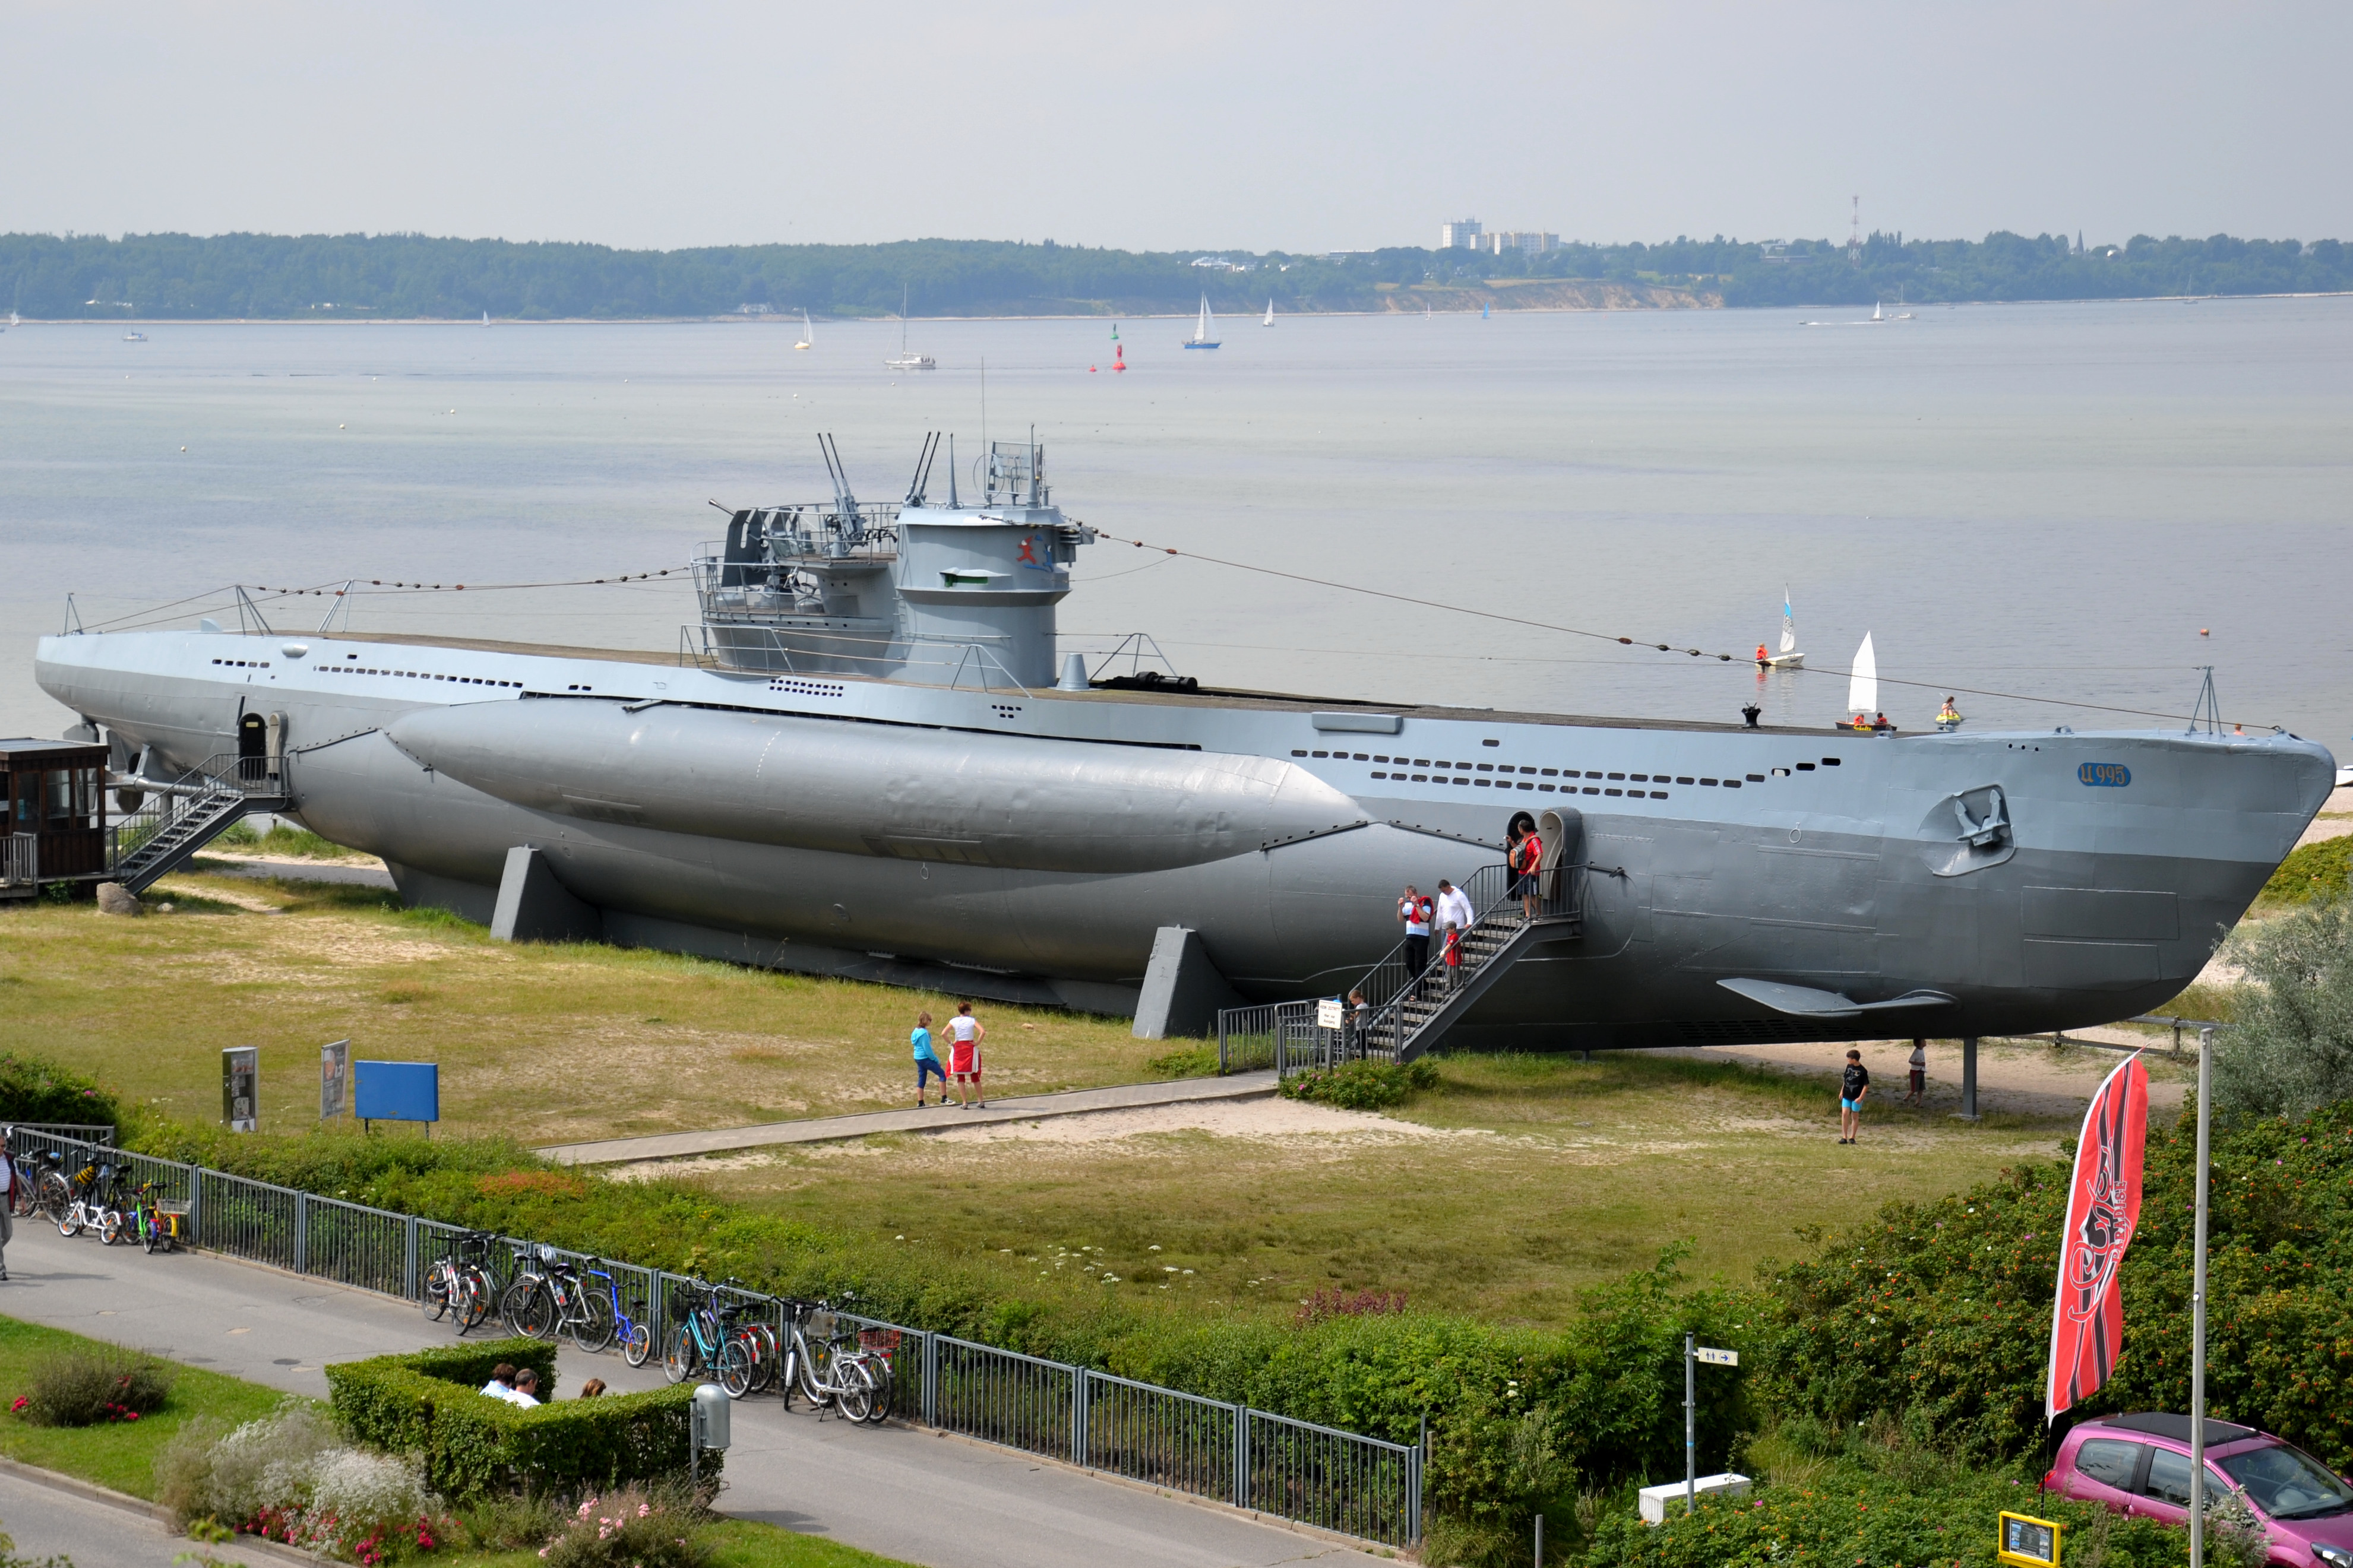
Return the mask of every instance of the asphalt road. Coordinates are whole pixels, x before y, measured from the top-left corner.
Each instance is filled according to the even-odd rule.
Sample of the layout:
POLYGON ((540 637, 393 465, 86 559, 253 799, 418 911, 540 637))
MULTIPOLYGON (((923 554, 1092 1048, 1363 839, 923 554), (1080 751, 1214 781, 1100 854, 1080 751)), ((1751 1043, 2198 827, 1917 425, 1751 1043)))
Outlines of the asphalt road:
MULTIPOLYGON (((1317 1537, 1109 1481, 1012 1451, 894 1426, 866 1429, 755 1397, 736 1405, 720 1510, 935 1568, 1250 1568, 1308 1562, 1368 1564, 1381 1560, 1317 1537)), ((394 1300, 223 1258, 189 1253, 154 1257, 21 1222, 5 1258, 11 1279, 0 1285, 0 1313, 126 1344, 291 1392, 324 1397, 323 1364, 448 1341, 451 1330, 394 1300)), ((569 1397, 587 1376, 601 1376, 617 1392, 659 1384, 658 1367, 631 1370, 617 1353, 587 1358, 567 1346, 560 1352, 557 1397, 569 1397)), ((109 1559, 74 1549, 77 1568, 169 1562, 169 1556, 109 1559)), ((122 1534, 123 1552, 140 1551, 135 1536, 122 1534)))

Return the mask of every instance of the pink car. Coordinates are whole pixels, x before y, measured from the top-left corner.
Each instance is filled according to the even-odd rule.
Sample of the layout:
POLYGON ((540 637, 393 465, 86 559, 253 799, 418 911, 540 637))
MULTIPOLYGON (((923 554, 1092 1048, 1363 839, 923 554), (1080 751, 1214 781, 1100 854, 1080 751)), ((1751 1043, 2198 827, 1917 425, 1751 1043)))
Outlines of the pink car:
MULTIPOLYGON (((2353 1568, 2353 1486, 2295 1447, 2251 1427, 2210 1420, 2205 1425, 2209 1502, 2238 1488, 2268 1531, 2271 1563, 2289 1568, 2353 1568)), ((2088 1419, 2068 1431, 2042 1489, 2186 1527, 2189 1516, 2190 1420, 2183 1415, 2132 1414, 2088 1419)))

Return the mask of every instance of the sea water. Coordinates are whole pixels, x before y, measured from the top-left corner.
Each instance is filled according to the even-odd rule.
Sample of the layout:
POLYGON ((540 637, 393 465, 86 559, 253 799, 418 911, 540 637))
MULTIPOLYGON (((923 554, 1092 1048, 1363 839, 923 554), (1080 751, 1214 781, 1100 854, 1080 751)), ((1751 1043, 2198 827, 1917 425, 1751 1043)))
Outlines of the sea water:
POLYGON ((1103 542, 1083 552, 1060 616, 1068 647, 1102 651, 1136 631, 1205 685, 1387 701, 1733 721, 1754 700, 1771 722, 1830 725, 1846 713, 1846 668, 1865 631, 1876 647, 1883 709, 1905 730, 1926 728, 1947 690, 1977 726, 2181 727, 2211 664, 2225 721, 2290 729, 2353 752, 2353 636, 2346 611, 2353 485, 2353 299, 1936 308, 1873 326, 1856 310, 1722 311, 1228 319, 1219 351, 1182 350, 1193 320, 917 321, 907 340, 937 371, 892 371, 899 323, 819 321, 807 352, 790 323, 154 325, 135 343, 118 327, 25 323, 0 340, 0 731, 54 735, 73 720, 32 684, 33 639, 77 616, 89 628, 227 622, 227 584, 253 584, 273 627, 311 633, 338 604, 352 628, 670 651, 696 613, 683 563, 733 508, 829 496, 817 435, 833 435, 861 500, 903 496, 923 431, 954 432, 959 493, 972 499, 984 439, 1041 441, 1055 500, 1074 518, 1152 548, 1103 542), (1759 677, 1747 656, 1778 638, 1786 584, 1808 671, 1759 677), (649 581, 555 590, 495 586, 663 572, 649 581), (353 580, 350 600, 259 594, 353 580))

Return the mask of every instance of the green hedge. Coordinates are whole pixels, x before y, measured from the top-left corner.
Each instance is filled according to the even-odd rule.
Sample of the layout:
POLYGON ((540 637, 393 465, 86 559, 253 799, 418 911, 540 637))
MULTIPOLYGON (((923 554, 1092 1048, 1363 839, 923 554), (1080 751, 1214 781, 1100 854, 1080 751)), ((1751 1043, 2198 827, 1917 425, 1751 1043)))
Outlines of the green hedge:
POLYGON ((0 1052, 0 1124, 41 1123, 120 1126, 120 1110, 113 1095, 90 1079, 39 1058, 0 1052))
MULTIPOLYGON (((569 1496, 586 1489, 685 1476, 690 1467, 691 1384, 645 1393, 564 1400, 525 1409, 478 1392, 501 1361, 536 1371, 544 1388, 555 1388, 555 1348, 534 1339, 517 1339, 444 1347, 325 1367, 333 1409, 355 1441, 421 1458, 429 1487, 455 1498, 525 1491, 569 1496)), ((702 1468, 716 1476, 720 1455, 705 1454, 702 1468)))
MULTIPOLYGON (((1762 1358, 1763 1394, 1773 1407, 1847 1426, 1877 1412, 1919 1411, 1968 1458, 1992 1461, 2041 1449, 2042 1392, 2069 1162, 2027 1162, 1995 1181, 1934 1203, 1889 1205, 1872 1224, 1819 1241, 1814 1255, 1769 1277, 1776 1321, 1762 1358)), ((2217 1130, 2211 1156, 2207 1397, 2210 1414, 2284 1436, 2339 1470, 2353 1468, 2353 1406, 2343 1397, 2353 1360, 2353 1101, 2295 1121, 2270 1120, 2217 1130)), ((2126 1335, 2114 1375, 2082 1413, 2188 1408, 2195 1119, 2149 1129, 2140 1226, 2120 1272, 2126 1335)))

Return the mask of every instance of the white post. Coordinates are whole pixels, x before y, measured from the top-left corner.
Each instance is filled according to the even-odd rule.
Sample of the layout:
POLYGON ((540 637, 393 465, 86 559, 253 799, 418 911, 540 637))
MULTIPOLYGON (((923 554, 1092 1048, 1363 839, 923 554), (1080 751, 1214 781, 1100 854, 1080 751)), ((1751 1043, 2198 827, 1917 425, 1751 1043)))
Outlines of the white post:
POLYGON ((1684 1353, 1686 1393, 1684 1405, 1686 1415, 1686 1513, 1689 1518, 1695 1510, 1695 1336, 1686 1333, 1684 1353))
POLYGON ((2206 1290, 2210 1135, 2211 1031, 2201 1031, 2199 1050, 2197 1147, 2196 1152, 2190 1417, 2191 1472, 2189 1520, 2189 1562, 2193 1568, 2202 1568, 2204 1545, 2205 1463, 2203 1434, 2204 1417, 2206 1290))

